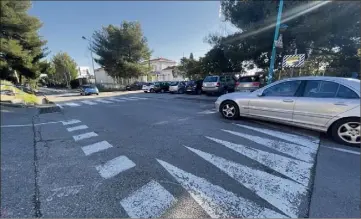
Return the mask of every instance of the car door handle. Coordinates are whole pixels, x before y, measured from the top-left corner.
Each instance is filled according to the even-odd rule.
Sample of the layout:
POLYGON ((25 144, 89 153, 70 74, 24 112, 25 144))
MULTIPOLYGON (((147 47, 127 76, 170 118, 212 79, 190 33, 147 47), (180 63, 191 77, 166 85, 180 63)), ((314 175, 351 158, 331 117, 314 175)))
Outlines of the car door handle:
POLYGON ((290 99, 284 99, 283 102, 294 102, 294 100, 290 99))
POLYGON ((333 104, 335 105, 342 106, 346 106, 348 105, 342 102, 337 102, 335 103, 333 104))

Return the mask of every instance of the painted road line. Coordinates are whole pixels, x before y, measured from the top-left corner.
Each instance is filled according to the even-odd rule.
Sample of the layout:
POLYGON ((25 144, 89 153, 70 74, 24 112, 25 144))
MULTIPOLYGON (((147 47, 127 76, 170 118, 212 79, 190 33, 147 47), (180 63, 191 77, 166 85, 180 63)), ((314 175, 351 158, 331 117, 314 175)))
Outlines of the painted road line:
POLYGON ((113 159, 107 162, 103 165, 96 166, 96 169, 103 178, 107 179, 117 175, 118 174, 124 171, 134 167, 136 166, 134 162, 133 162, 125 156, 120 156, 118 157, 113 159))
POLYGON ((134 99, 145 100, 149 98, 137 97, 129 97, 129 98, 134 99))
POLYGON ((285 218, 285 216, 269 209, 263 207, 250 200, 239 197, 233 193, 224 189, 217 185, 212 184, 206 180, 178 168, 166 162, 156 159, 182 186, 201 207, 213 218, 224 217, 255 218, 285 218))
POLYGON ((302 199, 306 197, 307 193, 307 188, 293 181, 276 176, 256 169, 250 168, 245 166, 225 159, 193 148, 187 147, 190 150, 215 166, 239 182, 247 188, 252 191, 272 205, 276 207, 292 218, 296 218, 299 217, 298 212, 302 199))
POLYGON ((86 133, 78 135, 73 136, 73 137, 75 141, 79 141, 84 139, 99 136, 94 132, 90 132, 86 133))
POLYGON ((80 101, 83 103, 89 105, 97 105, 97 103, 87 100, 83 101, 80 101))
POLYGON ((61 104, 57 104, 57 102, 55 105, 62 109, 64 108, 61 104))
POLYGON ((272 153, 267 152, 253 148, 247 147, 240 144, 236 144, 222 140, 206 136, 208 139, 225 146, 241 154, 262 164, 288 177, 305 186, 309 186, 308 185, 310 178, 311 171, 313 164, 293 159, 287 157, 272 153))
POLYGON ((128 98, 126 97, 117 97, 117 99, 123 100, 127 100, 136 101, 137 99, 128 98))
POLYGON ((308 162, 312 163, 313 162, 315 157, 316 151, 307 147, 302 146, 295 144, 274 140, 263 137, 259 137, 254 135, 250 135, 243 133, 231 131, 229 130, 221 129, 222 131, 241 137, 262 145, 288 155, 297 159, 308 162))
POLYGON ((167 124, 170 122, 168 121, 161 121, 159 122, 151 124, 154 125, 162 125, 167 124))
POLYGON ((62 122, 63 125, 69 125, 79 123, 82 121, 74 119, 73 120, 63 121, 62 122))
POLYGON ((172 194, 171 194, 156 181, 152 180, 152 181, 143 186, 128 197, 120 201, 121 206, 124 208, 128 215, 132 218, 157 218, 164 214, 166 210, 177 202, 177 199, 174 198, 172 194))
POLYGON ((100 151, 105 150, 109 148, 114 147, 106 141, 102 141, 100 142, 99 142, 89 145, 82 147, 82 149, 85 155, 87 156, 100 151))
POLYGON ((272 136, 291 142, 308 147, 317 151, 318 146, 319 142, 319 139, 315 139, 312 141, 309 139, 305 137, 301 136, 273 130, 261 128, 257 128, 255 127, 238 124, 234 124, 240 127, 250 129, 256 131, 272 136))
POLYGON ((66 103, 63 103, 68 106, 75 107, 79 106, 81 105, 76 103, 70 102, 66 103))
POLYGON ((204 111, 198 112, 198 114, 213 114, 218 112, 214 110, 206 110, 204 111))
POLYGON ((96 99, 95 101, 102 103, 113 103, 113 102, 101 99, 96 99))
POLYGON ((70 132, 74 131, 79 130, 87 129, 89 127, 85 125, 81 125, 79 126, 78 126, 67 128, 67 131, 70 132))
POLYGON ((108 100, 118 102, 125 102, 125 100, 121 100, 114 98, 108 98, 108 100))
POLYGON ((342 152, 353 154, 357 155, 361 155, 359 154, 361 153, 356 151, 350 150, 339 148, 331 147, 323 146, 321 147, 328 148, 334 150, 336 150, 342 152))

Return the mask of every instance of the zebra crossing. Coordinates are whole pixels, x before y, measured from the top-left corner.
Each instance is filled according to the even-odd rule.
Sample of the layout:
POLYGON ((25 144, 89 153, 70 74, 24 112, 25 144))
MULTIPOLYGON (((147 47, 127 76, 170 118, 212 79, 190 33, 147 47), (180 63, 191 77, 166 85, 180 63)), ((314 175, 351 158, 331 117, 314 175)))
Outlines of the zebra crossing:
POLYGON ((128 101, 133 101, 146 100, 149 98, 141 97, 111 97, 109 98, 100 98, 84 100, 79 101, 58 103, 57 105, 61 108, 68 107, 77 107, 81 106, 88 105, 92 106, 100 104, 109 104, 120 103, 124 103, 128 101))
MULTIPOLYGON (((267 205, 262 204, 255 200, 237 194, 211 182, 211 176, 203 178, 192 172, 188 172, 170 161, 157 157, 154 161, 182 187, 199 206, 212 218, 227 217, 266 218, 293 218, 306 216, 301 212, 300 207, 310 194, 311 174, 315 161, 319 143, 319 139, 315 137, 286 133, 280 131, 240 124, 230 124, 230 129, 220 129, 223 140, 212 136, 204 136, 204 140, 221 148, 236 152, 240 159, 245 156, 259 164, 261 167, 250 167, 209 152, 198 149, 196 145, 182 145, 188 152, 195 155, 201 160, 205 161, 230 177, 264 201, 267 205), (245 144, 245 140, 256 143, 259 147, 255 148, 245 144), (242 130, 252 131, 252 134, 245 134, 242 130), (239 139, 231 141, 228 139, 239 139)), ((124 209, 128 216, 132 218, 147 218, 160 217, 178 206, 180 198, 171 191, 162 186, 162 182, 151 179, 125 197, 119 197, 118 202, 119 209, 124 209)), ((104 180, 112 178, 135 167, 136 163, 123 154, 101 164, 96 165, 95 169, 104 180)), ((63 121, 69 133, 82 132, 73 136, 74 141, 81 142, 85 139, 97 137, 95 132, 86 132, 88 126, 79 124, 79 120, 63 121)), ((113 147, 109 142, 102 140, 80 147, 86 157, 113 147)))

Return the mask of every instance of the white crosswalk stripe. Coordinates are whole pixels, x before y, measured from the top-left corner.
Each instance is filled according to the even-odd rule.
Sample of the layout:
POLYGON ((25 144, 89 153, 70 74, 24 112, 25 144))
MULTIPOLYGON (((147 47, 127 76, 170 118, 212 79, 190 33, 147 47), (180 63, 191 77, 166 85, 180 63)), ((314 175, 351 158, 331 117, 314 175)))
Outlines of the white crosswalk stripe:
POLYGON ((66 103, 63 103, 68 106, 75 107, 79 106, 81 105, 76 103, 70 102, 66 103))
POLYGON ((62 120, 62 124, 65 125, 69 125, 78 123, 82 122, 80 120, 72 119, 73 120, 63 121, 62 120))
POLYGON ((310 179, 311 169, 313 166, 313 164, 293 159, 287 157, 272 153, 267 152, 253 148, 247 147, 241 144, 237 144, 222 140, 206 136, 208 139, 225 146, 241 154, 262 164, 288 177, 305 186, 307 186, 310 179))
POLYGON ((80 101, 83 103, 89 105, 97 105, 97 103, 95 102, 90 101, 86 100, 84 101, 80 101))
POLYGON ((114 147, 106 141, 102 141, 100 142, 99 142, 89 145, 82 147, 82 149, 85 155, 87 156, 100 151, 105 150, 109 148, 114 147))
POLYGON ((107 98, 111 101, 118 102, 125 102, 125 100, 121 100, 116 98, 107 98))
POLYGON ((145 100, 149 98, 137 97, 129 97, 129 98, 134 99, 145 100))
POLYGON ((317 150, 319 142, 319 139, 313 138, 310 139, 305 137, 293 134, 286 133, 284 132, 278 131, 262 128, 257 128, 255 127, 238 124, 234 124, 240 127, 250 129, 259 132, 282 139, 287 141, 296 143, 297 144, 302 145, 309 148, 317 150))
POLYGON ((298 159, 308 162, 313 162, 315 155, 315 150, 302 146, 295 144, 272 140, 264 137, 260 137, 253 135, 249 135, 244 133, 236 132, 228 130, 220 129, 223 131, 237 136, 242 137, 255 142, 262 145, 273 149, 286 154, 295 158, 298 159))
POLYGON ((107 100, 99 99, 97 99, 93 100, 101 103, 114 103, 112 102, 107 100))
POLYGON ((204 115, 209 114, 213 114, 218 112, 214 110, 206 110, 204 111, 198 112, 198 114, 206 114, 204 115))
POLYGON ((191 196, 212 218, 225 217, 254 218, 284 218, 287 217, 274 211, 263 207, 250 200, 240 197, 233 193, 224 189, 217 185, 212 184, 206 180, 178 168, 164 161, 156 159, 173 177, 174 177, 191 196))
POLYGON ((116 99, 124 100, 137 101, 138 99, 131 98, 123 97, 119 97, 116 99))
POLYGON ((99 136, 94 132, 90 132, 86 133, 78 135, 73 136, 73 138, 75 141, 79 141, 84 139, 99 136))
POLYGON ((178 201, 164 188, 156 181, 152 180, 152 181, 143 186, 128 197, 120 201, 120 203, 127 213, 131 218, 154 218, 159 217, 170 207, 178 201))
POLYGON ((298 217, 298 207, 301 203, 302 198, 307 194, 307 188, 290 180, 278 177, 268 173, 244 166, 228 160, 193 148, 187 147, 187 148, 214 165, 252 191, 268 202, 284 212, 284 213, 293 218, 298 217))
POLYGON ((115 176, 122 172, 131 168, 135 167, 136 165, 135 163, 125 156, 119 156, 107 162, 103 165, 96 166, 96 169, 103 178, 107 179, 115 176))
POLYGON ((79 126, 78 126, 67 128, 68 133, 69 132, 73 132, 73 131, 86 129, 89 127, 85 125, 81 125, 79 126))

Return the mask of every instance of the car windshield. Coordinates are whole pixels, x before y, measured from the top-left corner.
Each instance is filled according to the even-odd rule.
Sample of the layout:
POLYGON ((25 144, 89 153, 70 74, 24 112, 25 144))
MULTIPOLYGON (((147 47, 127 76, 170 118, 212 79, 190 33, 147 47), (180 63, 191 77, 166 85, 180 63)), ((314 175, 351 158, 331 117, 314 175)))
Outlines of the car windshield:
POLYGON ((170 86, 175 86, 179 84, 179 82, 172 82, 171 81, 170 86))
POLYGON ((259 76, 251 76, 247 77, 241 77, 239 80, 240 83, 251 82, 259 82, 260 80, 259 76))
POLYGON ((207 76, 204 80, 204 82, 217 82, 218 80, 218 76, 207 76))

